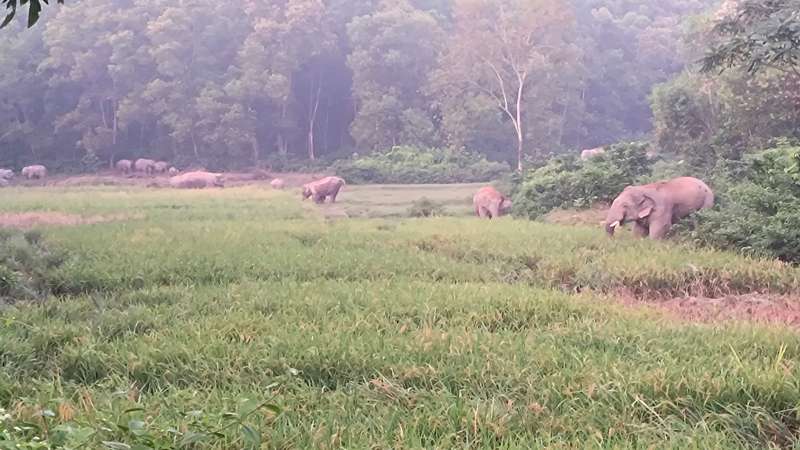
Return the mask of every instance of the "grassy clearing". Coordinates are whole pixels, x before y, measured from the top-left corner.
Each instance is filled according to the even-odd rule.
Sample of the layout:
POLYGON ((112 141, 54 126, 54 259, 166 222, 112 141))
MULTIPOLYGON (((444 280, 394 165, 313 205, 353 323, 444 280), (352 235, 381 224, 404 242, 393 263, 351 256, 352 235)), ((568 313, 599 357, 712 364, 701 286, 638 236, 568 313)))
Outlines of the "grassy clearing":
POLYGON ((569 447, 643 448, 651 447, 748 448, 797 445, 800 396, 800 338, 790 330, 749 325, 703 326, 669 321, 652 313, 625 310, 584 289, 611 292, 622 289, 642 295, 700 292, 790 291, 797 287, 797 270, 777 263, 663 243, 605 238, 597 228, 565 227, 504 219, 490 222, 463 218, 326 220, 324 212, 292 195, 256 188, 185 192, 138 189, 123 192, 90 189, 17 191, 1 205, 5 213, 31 210, 100 214, 134 211, 141 215, 127 222, 45 228, 45 243, 65 253, 64 263, 45 272, 53 297, 9 304, 0 309, 0 405, 8 414, 0 423, 0 437, 28 442, 36 436, 75 447, 104 448, 122 443, 139 448, 253 448, 293 448, 494 448, 569 447))

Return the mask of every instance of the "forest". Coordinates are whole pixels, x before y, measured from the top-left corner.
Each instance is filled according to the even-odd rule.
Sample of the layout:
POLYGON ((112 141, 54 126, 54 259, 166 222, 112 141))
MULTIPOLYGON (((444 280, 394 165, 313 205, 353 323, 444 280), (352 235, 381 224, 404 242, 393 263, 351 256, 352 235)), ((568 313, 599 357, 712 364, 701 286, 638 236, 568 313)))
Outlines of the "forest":
POLYGON ((764 120, 760 106, 793 120, 796 109, 782 109, 785 96, 774 93, 775 78, 748 85, 734 76, 718 78, 697 77, 689 70, 702 49, 692 47, 696 36, 710 28, 716 9, 714 0, 412 0, 390 1, 364 0, 244 0, 236 6, 208 0, 79 0, 44 7, 40 22, 27 30, 21 13, 2 31, 0 87, 0 166, 17 168, 39 162, 56 171, 85 171, 106 167, 119 158, 148 157, 223 169, 286 165, 288 161, 318 165, 399 145, 473 152, 518 168, 542 156, 655 136, 664 151, 690 153, 688 139, 710 141, 723 128, 746 134, 741 138, 757 141, 768 132, 756 121, 745 130, 725 117, 764 120), (667 108, 692 108, 679 113, 700 115, 689 130, 667 108), (746 107, 731 96, 754 95, 772 91, 746 107), (710 89, 710 96, 676 98, 699 87, 710 89))

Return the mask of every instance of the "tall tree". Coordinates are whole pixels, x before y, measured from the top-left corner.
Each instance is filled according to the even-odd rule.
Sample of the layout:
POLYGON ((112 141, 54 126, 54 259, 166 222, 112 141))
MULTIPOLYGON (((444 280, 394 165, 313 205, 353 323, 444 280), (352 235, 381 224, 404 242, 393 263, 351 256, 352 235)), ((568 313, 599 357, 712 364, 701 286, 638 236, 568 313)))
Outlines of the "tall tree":
POLYGON ((744 68, 752 73, 767 69, 774 69, 800 76, 800 0, 746 0, 741 2, 729 3, 722 14, 723 18, 712 30, 711 36, 715 42, 702 61, 702 67, 705 72, 736 66, 744 68))
POLYGON ((575 63, 578 57, 577 48, 568 40, 574 21, 569 9, 561 2, 553 0, 456 0, 454 7, 455 28, 448 42, 446 53, 441 61, 439 81, 454 88, 447 96, 479 95, 488 97, 510 122, 515 136, 517 169, 523 171, 527 133, 526 117, 531 98, 547 99, 548 90, 559 84, 559 77, 565 67, 575 63))
POLYGON ((435 143, 435 128, 430 108, 430 99, 425 97, 423 90, 430 72, 434 69, 444 35, 436 19, 429 13, 418 10, 406 1, 402 0, 397 2, 385 1, 380 10, 372 14, 356 18, 347 26, 352 48, 347 63, 353 73, 353 92, 357 113, 351 129, 354 138, 361 146, 371 149, 386 148, 399 143, 418 145, 431 145, 435 143))

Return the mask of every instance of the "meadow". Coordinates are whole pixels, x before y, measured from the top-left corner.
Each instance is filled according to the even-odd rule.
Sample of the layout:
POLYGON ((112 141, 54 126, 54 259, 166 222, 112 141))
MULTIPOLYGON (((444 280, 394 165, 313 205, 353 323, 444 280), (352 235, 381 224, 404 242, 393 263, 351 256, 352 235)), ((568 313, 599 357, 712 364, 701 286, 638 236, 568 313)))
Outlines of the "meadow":
POLYGON ((779 262, 698 248, 686 243, 608 239, 597 226, 567 226, 510 219, 480 221, 469 216, 472 185, 453 186, 348 186, 336 206, 301 203, 295 191, 278 192, 257 186, 208 191, 100 187, 7 189, 0 192, 0 222, 25 212, 53 218, 84 217, 86 223, 55 220, 32 231, 0 230, 0 248, 19 270, 14 279, 0 271, 0 286, 29 281, 29 289, 0 307, 0 448, 218 449, 269 448, 800 448, 800 340, 794 327, 745 321, 697 323, 617 300, 623 297, 640 305, 681 296, 793 295, 800 284, 800 270, 779 262), (403 217, 412 201, 422 195, 444 203, 449 216, 421 219, 403 217))

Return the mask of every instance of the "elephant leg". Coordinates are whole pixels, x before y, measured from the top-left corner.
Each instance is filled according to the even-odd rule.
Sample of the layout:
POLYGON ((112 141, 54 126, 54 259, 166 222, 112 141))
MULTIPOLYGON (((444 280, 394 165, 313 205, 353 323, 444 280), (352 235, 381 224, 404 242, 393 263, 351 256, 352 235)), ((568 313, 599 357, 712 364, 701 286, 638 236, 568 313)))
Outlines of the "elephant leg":
POLYGON ((481 218, 485 218, 489 217, 489 214, 486 208, 481 206, 477 208, 478 216, 481 218))
POLYGON ((330 197, 331 197, 331 203, 335 203, 336 201, 336 197, 338 196, 339 190, 341 188, 336 188, 332 193, 330 197))
POLYGON ((649 234, 650 238, 655 240, 659 240, 664 239, 669 232, 672 224, 671 217, 672 216, 664 218, 657 218, 650 221, 649 234))
POLYGON ((495 218, 499 217, 499 211, 500 207, 499 203, 493 203, 489 206, 489 210, 490 218, 495 218))
POLYGON ((648 227, 642 224, 637 221, 636 220, 633 224, 633 233, 635 237, 642 238, 647 237, 649 233, 649 231, 648 227))

